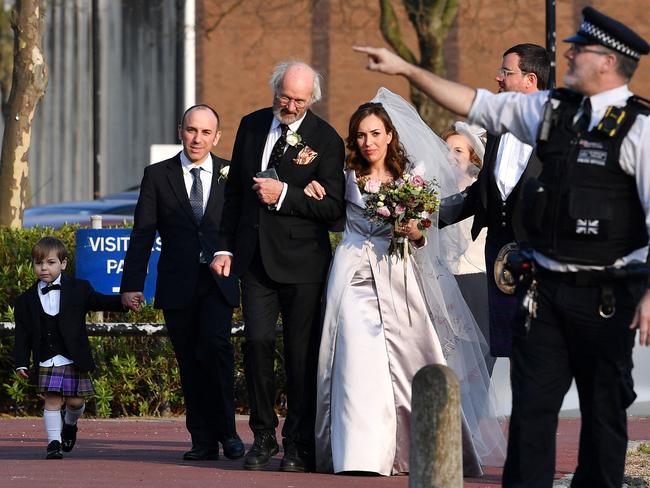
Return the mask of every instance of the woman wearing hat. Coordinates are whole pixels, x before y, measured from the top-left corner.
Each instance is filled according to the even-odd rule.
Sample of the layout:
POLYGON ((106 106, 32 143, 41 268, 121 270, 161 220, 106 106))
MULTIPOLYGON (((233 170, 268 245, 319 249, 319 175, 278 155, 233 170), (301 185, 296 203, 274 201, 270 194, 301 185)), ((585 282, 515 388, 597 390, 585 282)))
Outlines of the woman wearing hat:
MULTIPOLYGON (((489 321, 485 255, 484 251, 487 233, 487 228, 483 228, 476 239, 472 240, 470 236, 474 218, 470 218, 453 225, 447 226, 441 233, 441 239, 453 239, 457 241, 463 240, 463 246, 441 246, 445 249, 463 249, 462 255, 447 255, 447 262, 456 277, 460 289, 483 335, 488 338, 489 330, 489 321)), ((458 120, 442 133, 441 137, 448 145, 452 156, 451 163, 457 178, 457 185, 460 192, 476 181, 483 164, 485 145, 486 131, 481 127, 471 125, 458 120)), ((495 359, 486 352, 485 358, 488 370, 490 373, 495 359)))

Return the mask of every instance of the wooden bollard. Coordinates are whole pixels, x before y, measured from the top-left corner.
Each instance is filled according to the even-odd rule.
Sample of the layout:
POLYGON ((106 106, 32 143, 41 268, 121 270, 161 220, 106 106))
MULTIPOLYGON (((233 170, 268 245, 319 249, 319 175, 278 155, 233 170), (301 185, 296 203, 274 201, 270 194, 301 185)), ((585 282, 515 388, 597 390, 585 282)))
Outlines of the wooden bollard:
POLYGON ((463 470, 459 382, 455 374, 449 367, 442 365, 429 365, 420 369, 413 378, 412 387, 412 398, 409 488, 463 488, 463 470))

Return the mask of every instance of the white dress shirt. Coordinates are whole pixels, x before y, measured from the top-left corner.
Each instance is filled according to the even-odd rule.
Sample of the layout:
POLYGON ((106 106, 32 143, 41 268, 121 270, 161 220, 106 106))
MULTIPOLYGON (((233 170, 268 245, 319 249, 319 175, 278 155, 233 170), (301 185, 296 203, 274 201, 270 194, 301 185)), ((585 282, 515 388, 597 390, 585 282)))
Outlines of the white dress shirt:
MULTIPOLYGON (((282 131, 280 126, 281 122, 274 116, 269 130, 262 155, 261 164, 261 172, 267 169, 273 148, 278 139, 280 138, 282 131)), ((288 185, 283 182, 283 189, 278 201, 274 206, 270 206, 271 209, 278 210, 280 208, 288 190, 288 185)), ((300 126, 306 114, 306 110, 304 116, 287 126, 293 132, 298 132, 300 126)), ((289 145, 285 144, 285 152, 289 145)))
MULTIPOLYGON (((37 288, 38 295, 43 309, 45 313, 51 316, 55 316, 59 313, 60 305, 60 290, 50 290, 47 294, 43 294, 41 291, 47 284, 42 281, 38 281, 37 288)), ((73 361, 62 355, 57 355, 40 362, 39 365, 45 367, 61 366, 74 363, 73 361)), ((61 285, 61 274, 51 283, 61 285)))
MULTIPOLYGON (((468 116, 470 122, 483 126, 490 132, 497 134, 509 131, 524 143, 535 145, 537 133, 543 116, 544 107, 549 95, 548 90, 527 95, 514 92, 495 94, 479 88, 468 116)), ((650 116, 639 115, 623 140, 620 150, 619 163, 623 171, 635 177, 638 194, 646 216, 646 225, 650 236, 650 116)), ((589 127, 590 131, 603 117, 608 106, 624 107, 632 93, 626 84, 590 97, 592 113, 589 127)), ((535 252, 535 260, 545 268, 558 271, 575 271, 583 269, 598 269, 602 267, 562 263, 535 252)), ((645 246, 616 261, 613 266, 621 266, 633 262, 645 262, 649 246, 645 246)))
POLYGON ((504 133, 501 137, 495 162, 494 173, 497 187, 503 201, 507 199, 518 182, 526 168, 529 160, 532 153, 533 147, 522 142, 510 133, 504 133))
MULTIPOLYGON (((280 138, 282 131, 280 126, 281 122, 274 116, 271 123, 261 158, 261 165, 260 170, 263 171, 267 169, 273 148, 278 139, 280 138)), ((283 182, 283 189, 279 198, 276 204, 268 206, 270 210, 279 210, 282 204, 288 190, 288 185, 283 182)), ((306 114, 306 111, 302 118, 288 125, 289 129, 293 132, 297 132, 306 114)), ((214 256, 223 255, 234 256, 231 252, 222 250, 214 252, 214 256)), ((285 153, 288 146, 288 143, 285 147, 285 153)))

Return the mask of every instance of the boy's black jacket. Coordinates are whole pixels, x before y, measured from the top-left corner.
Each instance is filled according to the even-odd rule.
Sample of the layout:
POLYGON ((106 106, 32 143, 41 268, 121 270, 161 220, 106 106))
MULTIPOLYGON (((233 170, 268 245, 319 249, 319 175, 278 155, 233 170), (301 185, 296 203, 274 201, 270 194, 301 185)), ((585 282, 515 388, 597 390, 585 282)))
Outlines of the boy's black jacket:
MULTIPOLYGON (((87 280, 73 278, 62 275, 61 280, 61 285, 59 315, 59 327, 69 357, 77 368, 82 372, 92 371, 95 367, 89 343, 86 327, 86 312, 91 311, 123 311, 120 295, 108 295, 96 292, 87 280)), ((34 370, 37 375, 39 362, 47 358, 40 358, 39 353, 41 326, 40 315, 41 307, 37 280, 28 290, 17 297, 15 305, 15 345, 14 349, 15 367, 29 367, 30 353, 34 370)))

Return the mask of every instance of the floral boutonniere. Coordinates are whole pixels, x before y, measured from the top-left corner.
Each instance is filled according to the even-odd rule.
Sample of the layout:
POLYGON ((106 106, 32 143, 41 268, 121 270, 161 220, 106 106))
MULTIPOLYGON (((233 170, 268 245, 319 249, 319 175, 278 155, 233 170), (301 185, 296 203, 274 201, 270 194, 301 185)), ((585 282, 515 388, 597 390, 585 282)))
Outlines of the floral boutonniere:
POLYGON ((223 180, 227 180, 229 172, 230 167, 229 165, 225 165, 220 168, 219 173, 218 182, 220 182, 223 180))
POLYGON ((299 148, 303 146, 302 137, 299 133, 289 130, 286 136, 286 143, 290 146, 299 148))

